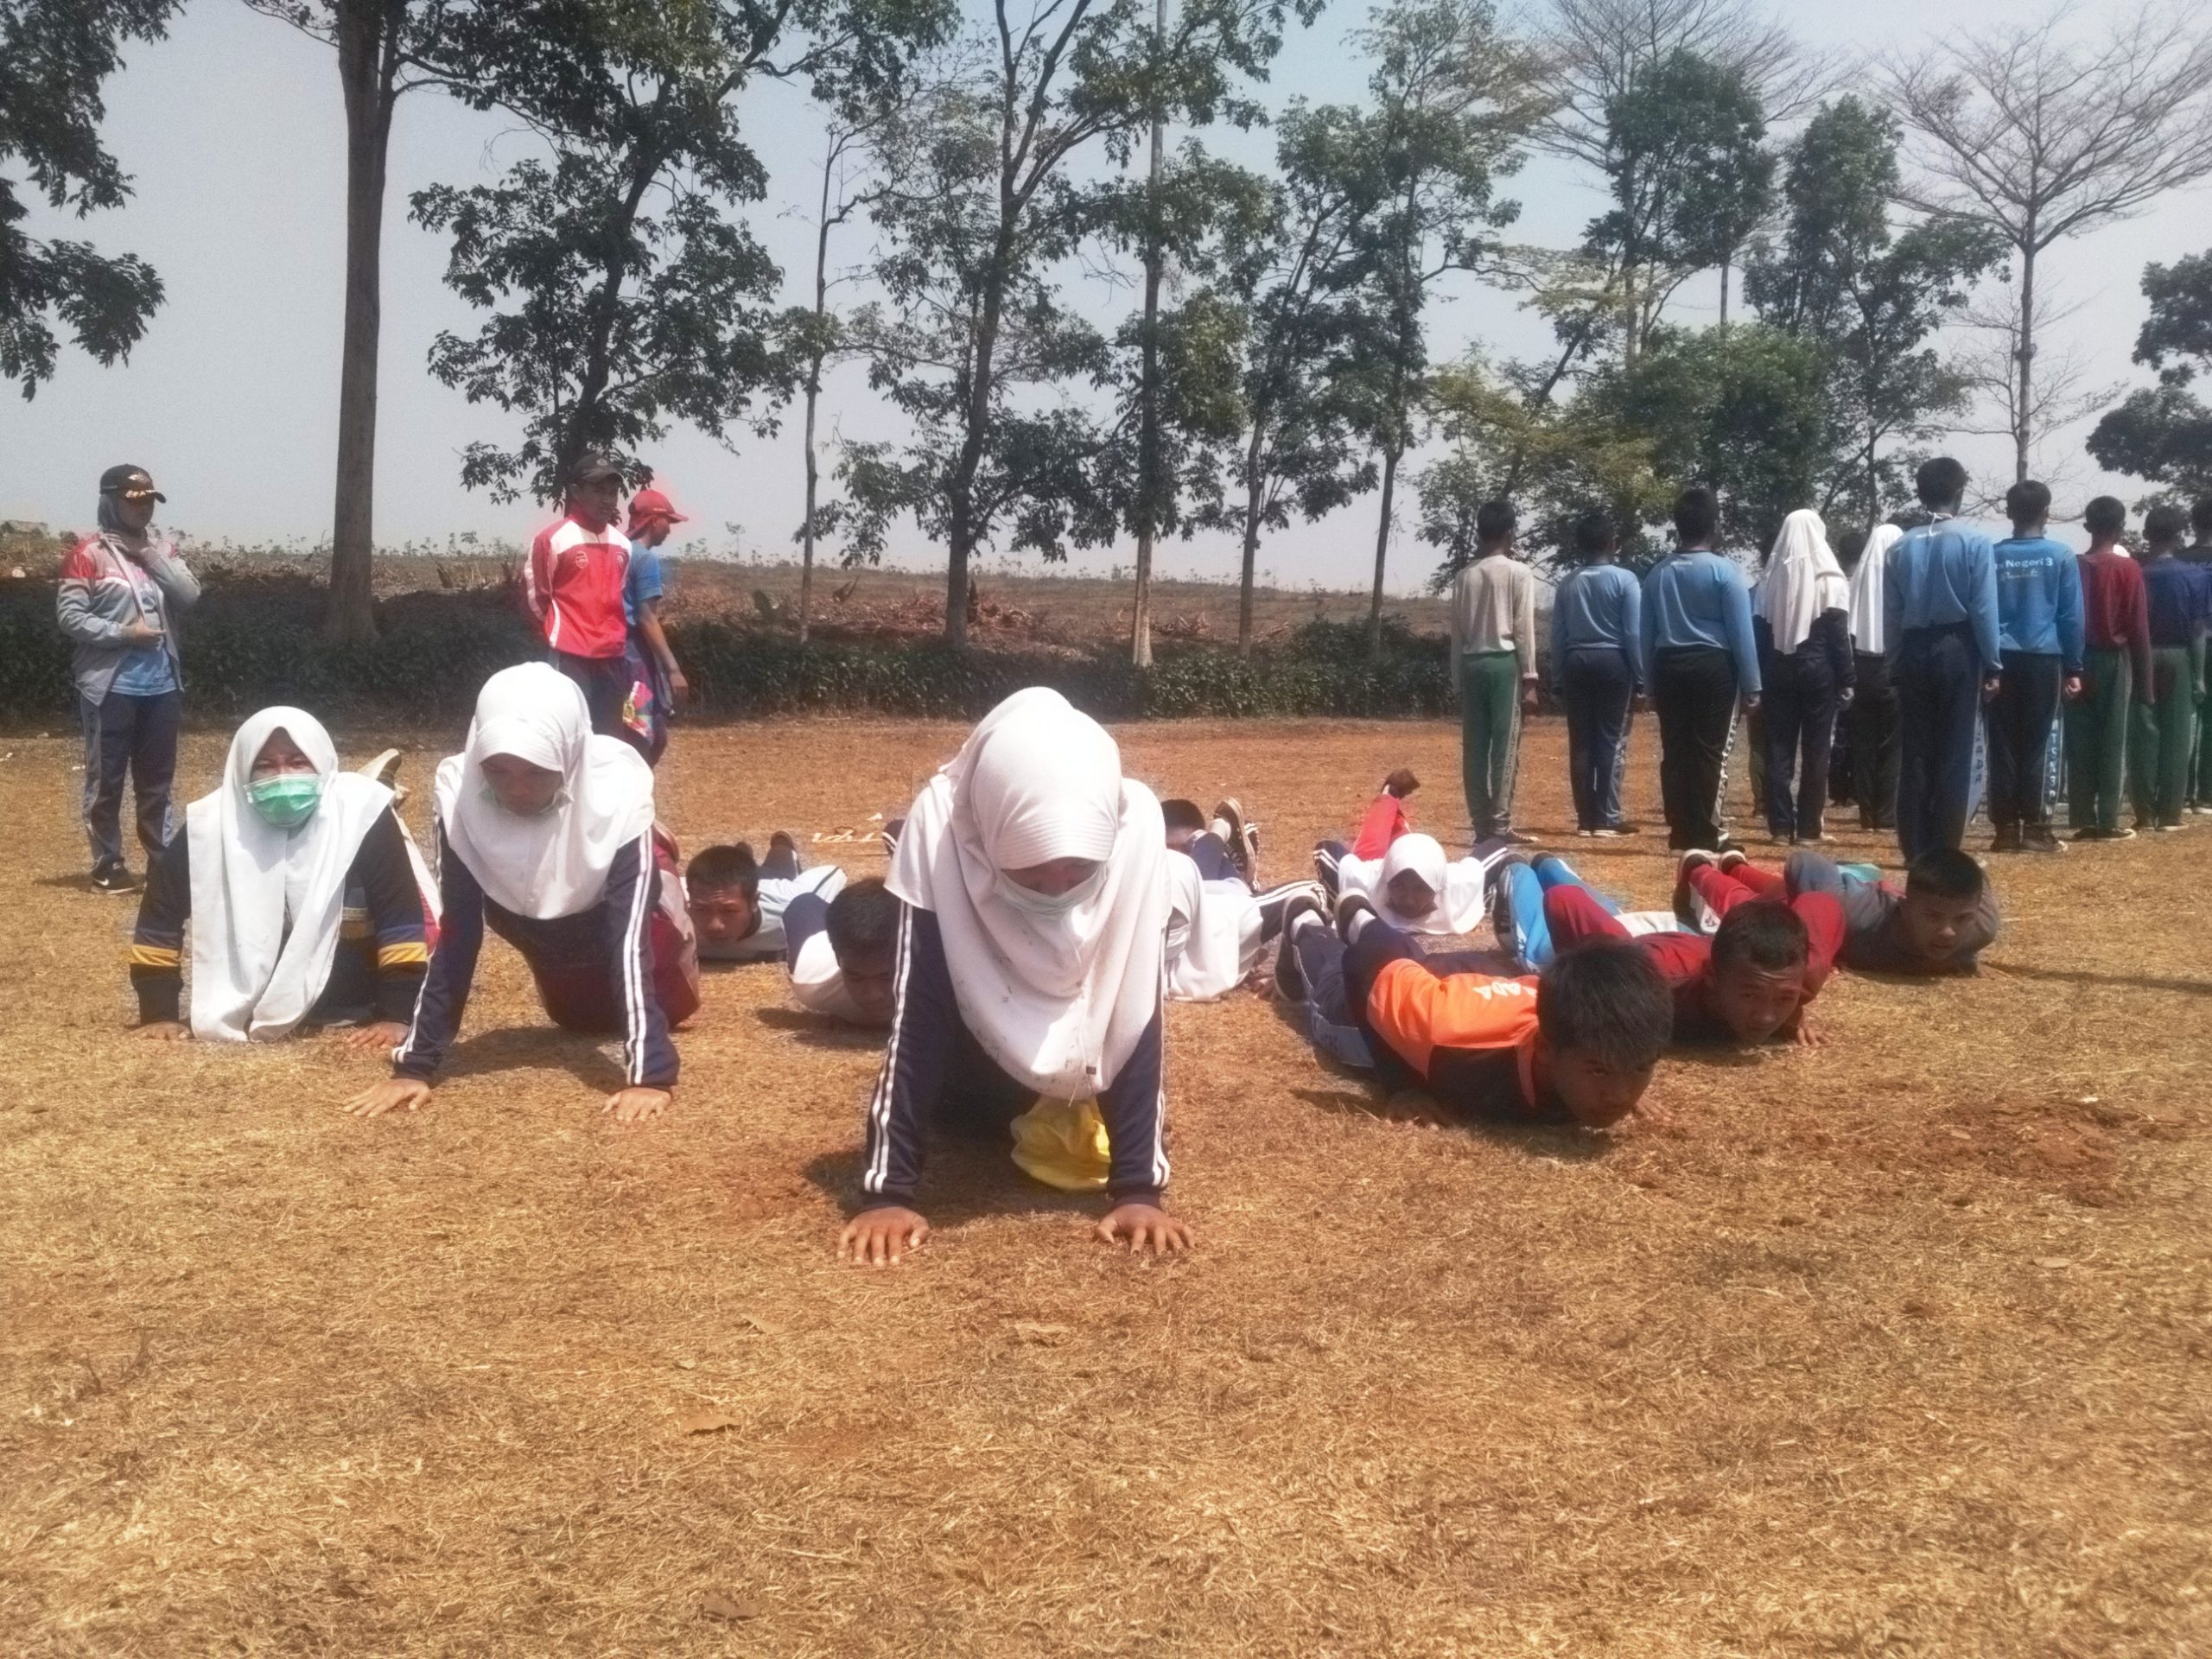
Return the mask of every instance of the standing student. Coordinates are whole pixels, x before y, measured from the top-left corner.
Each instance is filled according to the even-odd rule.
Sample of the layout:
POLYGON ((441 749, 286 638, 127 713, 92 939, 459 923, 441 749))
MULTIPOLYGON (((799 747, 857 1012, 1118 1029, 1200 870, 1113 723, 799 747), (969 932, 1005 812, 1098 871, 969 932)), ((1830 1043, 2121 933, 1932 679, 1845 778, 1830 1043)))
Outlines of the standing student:
POLYGON ((1167 1178, 1162 1035, 1163 941, 1167 913, 1165 826, 1157 800, 1141 783, 1125 778, 1112 737, 1054 691, 1035 687, 1012 695, 981 721, 957 756, 921 791, 899 831, 887 885, 905 906, 898 945, 890 1039, 868 1111, 861 1208, 844 1230, 840 1249, 855 1262, 893 1264, 926 1239, 929 1224, 914 1206, 927 1140, 934 1131, 999 1137, 1039 1099, 1096 1103, 1109 1141, 1109 1212, 1096 1228, 1099 1238, 1168 1253, 1188 1248, 1188 1231, 1160 1208, 1167 1178))
POLYGON ((252 716, 234 734, 218 789, 187 807, 185 833, 174 838, 152 861, 129 957, 144 1035, 233 1042, 279 1040, 302 1027, 354 1024, 346 1043, 389 1051, 405 1037, 429 956, 428 912, 389 787, 366 776, 339 771, 334 747, 320 721, 297 708, 271 707, 252 716))
MULTIPOLYGON (((2199 815, 2212 815, 2212 741, 2208 741, 2208 726, 2212 726, 2212 671, 2205 676, 2207 691, 2199 701, 2190 784, 2190 809, 2199 815)), ((2204 570, 2208 583, 2212 583, 2212 495, 2198 499, 2190 511, 2194 540, 2176 556, 2204 570)), ((2212 643, 2207 644, 2207 652, 2212 654, 2212 643)))
POLYGON ((1898 704, 1885 650, 1885 582, 1890 555, 1904 531, 1896 524, 1885 523, 1874 526, 1852 573, 1849 614, 1855 673, 1855 692, 1846 717, 1853 769, 1853 791, 1862 829, 1888 830, 1895 829, 1900 736, 1898 704))
POLYGON ((659 613, 664 590, 658 551, 676 524, 688 521, 659 490, 646 488, 631 499, 626 534, 631 553, 623 594, 628 633, 624 672, 632 687, 631 702, 625 711, 625 736, 640 746, 650 764, 656 764, 666 747, 669 724, 690 693, 689 684, 670 646, 659 613))
POLYGON ((1848 625, 1849 585, 1828 543, 1824 523, 1817 512, 1802 508, 1786 516, 1760 584, 1756 620, 1764 654, 1762 675, 1766 742, 1766 810, 1770 831, 1776 842, 1816 842, 1823 840, 1828 770, 1837 712, 1853 699, 1856 671, 1848 625))
POLYGON ((2088 503, 2083 523, 2091 537, 2091 549, 2079 558, 2085 641, 2082 695, 2066 706, 2064 736, 2070 825, 2076 842, 2131 839, 2135 832, 2120 823, 2133 703, 2150 696, 2152 665, 2147 600, 2140 565, 2117 544, 2126 525, 2126 506, 2115 498, 2103 495, 2088 503))
POLYGON ((522 664, 493 675, 480 691, 464 751, 441 762, 434 783, 442 921, 438 945, 391 1079, 354 1096, 346 1109, 365 1117, 421 1107, 461 1025, 486 926, 521 953, 549 1015, 563 1029, 621 1037, 624 1084, 604 1105, 621 1122, 656 1116, 670 1106, 679 1066, 670 1030, 697 1008, 696 966, 673 877, 654 834, 653 774, 632 747, 590 730, 582 691, 547 664, 522 664))
POLYGON ((648 743, 625 716, 634 685, 625 664, 630 628, 625 601, 632 554, 630 541, 615 524, 625 487, 620 470, 604 458, 588 457, 579 463, 567 486, 564 516, 534 538, 524 568, 524 595, 531 612, 544 633, 554 666, 576 683, 584 695, 593 733, 626 741, 643 753, 648 743))
POLYGON ((2182 828, 2194 741, 2196 709, 2203 682, 2203 642, 2208 611, 2212 609, 2206 570, 2177 558, 2186 523, 2179 507, 2162 505, 2146 514, 2144 528, 2145 548, 2141 567, 2152 657, 2150 695, 2134 711, 2130 756, 2137 829, 2173 831, 2182 828))
POLYGON ((1579 563, 1555 591, 1552 613, 1551 672, 1567 716, 1570 784, 1580 836, 1612 837, 1633 833, 1635 827, 1622 820, 1621 795, 1631 707, 1646 683, 1641 652, 1641 584, 1618 563, 1618 536, 1610 515, 1594 509, 1578 520, 1573 542, 1579 563))
POLYGON ((1762 683, 1747 591, 1739 569, 1712 548, 1719 519, 1717 497, 1702 485, 1683 489, 1674 505, 1677 547, 1644 578, 1641 605, 1641 657, 1658 717, 1662 744, 1662 788, 1672 849, 1715 847, 1724 840, 1722 813, 1726 766, 1738 706, 1749 712, 1758 705, 1762 683))
POLYGON ((2005 500, 2014 534, 1994 547, 2000 632, 2001 683, 1988 709, 1986 734, 1989 777, 1989 814, 1994 832, 1992 851, 2052 853, 2063 850, 2050 823, 2046 788, 2050 747, 2062 700, 2081 695, 2084 645, 2082 584, 2078 561, 2070 550, 2046 534, 2050 491, 2037 480, 2021 480, 2010 488, 2005 500))
POLYGON ((97 532, 79 542, 63 562, 56 592, 57 622, 70 642, 84 748, 82 814, 91 849, 92 886, 101 892, 128 893, 136 886, 124 862, 119 811, 127 773, 135 791, 137 838, 150 861, 175 833, 170 797, 181 715, 181 663, 174 620, 196 603, 200 588, 168 536, 150 525, 154 505, 166 501, 143 468, 124 465, 109 468, 100 478, 97 532))
POLYGON ((1451 648, 1463 720, 1463 781, 1474 840, 1526 841, 1511 829, 1512 806, 1521 720, 1537 708, 1534 575, 1512 556, 1518 516, 1510 502, 1492 499, 1477 510, 1477 556, 1455 579, 1450 613, 1451 648))
POLYGON ((1998 690, 2001 664, 1993 545, 1986 534, 1960 518, 1967 476, 1960 462, 1947 456, 1931 459, 1918 468, 1916 490, 1933 521, 1905 533, 1893 548, 1885 577, 1885 629, 1902 722, 1897 813, 1898 843, 1908 861, 1939 847, 1961 846, 1974 784, 1974 741, 1983 699, 1998 690))

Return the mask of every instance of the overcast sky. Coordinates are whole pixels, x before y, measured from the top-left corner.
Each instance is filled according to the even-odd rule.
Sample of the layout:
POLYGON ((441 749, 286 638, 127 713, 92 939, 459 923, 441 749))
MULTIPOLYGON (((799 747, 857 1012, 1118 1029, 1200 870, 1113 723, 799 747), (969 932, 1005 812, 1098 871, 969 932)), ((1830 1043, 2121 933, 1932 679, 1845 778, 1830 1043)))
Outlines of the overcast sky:
MULTIPOLYGON (((99 471, 121 460, 149 467, 170 498, 164 521, 193 540, 313 544, 328 535, 341 307, 343 128, 334 64, 328 50, 232 0, 192 0, 165 42, 137 48, 109 89, 107 138, 137 190, 127 208, 79 225, 35 216, 33 233, 78 235, 149 258, 165 280, 168 299, 127 365, 105 371, 73 349, 33 402, 0 396, 0 516, 79 528, 89 523, 99 471)), ((512 123, 423 92, 403 100, 395 126, 387 211, 376 518, 379 543, 442 542, 455 534, 523 541, 543 517, 529 503, 502 506, 460 486, 457 457, 472 438, 507 435, 515 423, 433 381, 423 362, 439 329, 474 332, 477 317, 442 286, 443 242, 406 222, 408 193, 428 183, 490 181, 529 148, 512 123)), ((2113 381, 2147 381, 2126 359, 2145 308, 2137 285, 2143 265, 2204 248, 2212 198, 2199 191, 2169 198, 2144 217, 2057 249, 2045 266, 2074 312, 2057 333, 2113 381)), ((780 554, 801 514, 798 423, 791 418, 777 438, 745 441, 736 455, 690 429, 677 429, 648 456, 709 548, 780 554)), ((751 94, 750 132, 772 175, 753 224, 785 271, 787 299, 798 302, 810 277, 812 194, 818 187, 819 124, 803 96, 772 85, 751 94)), ((1959 0, 1933 14, 1916 0, 1785 0, 1777 10, 1813 44, 1863 54, 1910 50, 1926 39, 1931 16, 1964 30, 2038 19, 2042 0, 1959 0)), ((1314 526, 1298 526, 1262 545, 1262 571, 1290 586, 1363 587, 1372 566, 1372 496, 1314 526)), ((1365 13, 1341 4, 1287 47, 1265 99, 1353 101, 1363 95, 1363 69, 1344 44, 1365 13)), ((1435 315, 1433 352, 1440 359, 1477 340, 1497 358, 1540 353, 1548 332, 1506 296, 1469 284, 1435 315)), ((1567 246, 1600 205, 1590 182, 1559 163, 1533 161, 1508 188, 1524 206, 1514 239, 1567 246)), ((862 437, 896 435, 895 423, 852 370, 826 391, 824 431, 862 437)), ((2075 429, 2050 437, 2037 467, 2075 497, 2101 486, 2129 497, 2140 486, 2097 474, 2075 429)), ((1166 572, 1228 577, 1236 566, 1232 539, 1204 537, 1162 550, 1166 572)), ((1410 536, 1410 499, 1402 493, 1392 588, 1415 587, 1434 561, 1410 536)), ((2004 442, 1963 438, 1955 447, 1973 468, 1995 475, 2010 468, 2004 442)), ((1707 276, 1683 293, 1669 315, 1686 321, 1709 318, 1715 296, 1707 276)), ((935 562, 910 524, 893 543, 899 563, 935 562)), ((1098 574, 1129 556, 1125 548, 1077 555, 1073 568, 1098 574)), ((2120 6, 2090 0, 2070 10, 2069 24, 2090 29, 2120 6)), ((1085 302, 1103 320, 1130 302, 1100 287, 1085 302)), ((842 245, 853 263, 868 251, 864 226, 842 245)), ((1255 162, 1268 153, 1265 138, 1230 149, 1255 162)))

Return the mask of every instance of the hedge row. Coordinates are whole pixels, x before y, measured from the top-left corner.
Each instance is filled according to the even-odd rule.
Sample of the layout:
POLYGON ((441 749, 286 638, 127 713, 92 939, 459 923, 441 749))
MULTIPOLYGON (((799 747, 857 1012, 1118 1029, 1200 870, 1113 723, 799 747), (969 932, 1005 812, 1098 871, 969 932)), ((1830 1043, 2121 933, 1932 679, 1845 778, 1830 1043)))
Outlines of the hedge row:
MULTIPOLYGON (((1442 642, 1386 626, 1382 655, 1370 659, 1362 626, 1318 621, 1248 660, 1220 647, 1193 645, 1164 650, 1151 670, 1137 671, 1113 647, 1088 652, 949 648, 940 642, 817 643, 804 648, 780 632, 707 622, 670 630, 706 718, 830 710, 974 719, 1021 686, 1050 685, 1100 718, 1422 715, 1446 713, 1453 705, 1442 642)), ((505 665, 543 658, 543 648, 519 619, 480 594, 413 594, 380 609, 381 639, 372 646, 338 646, 324 639, 300 607, 212 592, 182 629, 185 671, 192 711, 208 717, 233 718, 279 702, 343 716, 377 715, 425 722, 465 721, 482 680, 505 665)), ((50 585, 19 583, 0 602, 0 720, 43 721, 64 715, 71 704, 69 650, 54 624, 50 585)))

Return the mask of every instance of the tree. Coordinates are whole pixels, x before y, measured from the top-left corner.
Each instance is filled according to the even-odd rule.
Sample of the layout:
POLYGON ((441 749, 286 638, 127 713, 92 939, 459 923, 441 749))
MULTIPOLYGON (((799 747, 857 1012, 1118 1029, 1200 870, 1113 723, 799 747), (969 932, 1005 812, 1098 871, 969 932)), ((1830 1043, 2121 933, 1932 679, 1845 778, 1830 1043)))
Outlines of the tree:
POLYGON ((2133 215, 2161 194, 2212 174, 2212 33, 2197 13, 2145 6, 2093 48, 2076 48, 2062 38, 2058 16, 2034 29, 1986 29, 1958 37, 1899 68, 1890 79, 1890 99, 1916 142, 1919 174, 1900 193, 1913 207, 1983 224, 2005 238, 2018 259, 2011 409, 2016 478, 2029 475, 2039 397, 2034 385, 2040 257, 2054 244, 2133 215))
POLYGON ((2191 498, 2212 495, 2212 411, 2190 388, 2199 372, 2212 372, 2212 251, 2146 267, 2141 284, 2151 310, 2139 333, 2132 359, 2158 372, 2157 388, 2138 390, 2103 416, 2088 439, 2087 448, 2102 467, 2142 478, 2173 494, 2191 498))
POLYGON ((1961 315, 1974 283, 2003 259, 2005 244, 1984 226, 1944 218, 1892 230, 1889 209, 1898 180, 1897 124, 1887 114, 1847 97, 1822 110, 1790 147, 1784 185, 1785 216, 1777 243, 1758 251, 1746 272, 1745 294, 1762 319, 1796 337, 1820 343, 1830 353, 1830 404, 1838 446, 1814 503, 1834 522, 1841 517, 1871 530, 1885 504, 1903 493, 1894 443, 1929 441, 1966 404, 1972 385, 1963 371, 1929 343, 1947 321, 1961 315))
POLYGON ((1641 353, 1675 288, 1697 270, 1726 264, 1769 210, 1774 159, 1761 149, 1765 120, 1757 93, 1742 72, 1681 50, 1639 71, 1607 107, 1607 180, 1613 207, 1587 228, 1585 249, 1609 271, 1624 356, 1631 361, 1641 353))
MULTIPOLYGON (((946 640, 963 644, 971 558, 999 536, 1052 556, 1115 521, 1115 504, 1084 476, 1103 439, 1084 411, 1065 404, 1041 411, 1011 395, 1025 384, 1042 389, 1109 372, 1105 340, 1059 306, 1053 272, 1099 220, 1099 192, 1077 181, 1075 167, 1095 152, 1125 164, 1155 118, 1204 125, 1223 111, 1244 123, 1256 113, 1231 96, 1233 77, 1259 73, 1275 52, 1294 0, 1191 0, 1159 37, 1148 9, 1132 0, 1053 0, 1024 14, 1014 0, 994 0, 992 35, 966 53, 961 86, 932 101, 941 118, 918 127, 901 146, 901 175, 874 213, 889 245, 877 270, 888 299, 867 319, 872 380, 915 425, 908 443, 848 446, 842 467, 864 550, 880 548, 892 518, 909 512, 947 549, 946 640)), ((1310 19, 1319 0, 1294 0, 1298 16, 1310 19)))
POLYGON ((1518 205, 1496 198, 1493 182, 1517 166, 1517 144, 1544 111, 1526 52, 1499 35, 1488 0, 1394 0, 1359 38, 1376 64, 1369 81, 1376 106, 1367 119, 1364 150, 1374 206, 1353 232, 1363 270, 1363 301, 1344 378, 1352 386, 1362 426, 1381 461, 1381 487, 1369 631, 1370 650, 1381 652, 1382 606, 1397 471, 1414 434, 1427 368, 1424 314, 1432 288, 1452 273, 1478 271, 1494 249, 1484 232, 1512 222, 1518 205))
POLYGON ((1341 371, 1357 312, 1353 289, 1363 270, 1357 233, 1375 207, 1377 181, 1365 157, 1365 125, 1359 112, 1341 105, 1314 109, 1298 102, 1281 122, 1276 180, 1268 182, 1258 224, 1245 227, 1223 275, 1224 286, 1247 319, 1241 374, 1243 442, 1223 464, 1234 469, 1237 501, 1205 509, 1200 523, 1239 535, 1241 549, 1238 645, 1241 654, 1251 652, 1257 550, 1264 531, 1284 528, 1294 508, 1311 522, 1374 486, 1375 464, 1359 453, 1353 404, 1341 371))
POLYGON ((831 0, 762 12, 741 0, 669 7, 599 0, 582 6, 575 30, 545 42, 550 60, 505 65, 486 94, 525 114, 552 153, 519 161, 499 184, 464 189, 437 185, 412 197, 415 220, 452 236, 447 283, 492 316, 473 339, 443 332, 430 351, 432 373, 469 397, 524 414, 523 437, 512 448, 477 442, 464 454, 462 481, 511 500, 524 489, 550 500, 584 452, 607 450, 642 473, 634 451, 681 418, 717 435, 789 395, 794 372, 772 303, 781 276, 746 226, 726 217, 725 208, 763 195, 766 174, 741 132, 735 96, 757 76, 811 79, 819 90, 886 86, 899 78, 907 57, 941 32, 947 14, 932 0, 831 0))
MULTIPOLYGON (((120 65, 122 42, 162 39, 175 0, 0 0, 0 166, 22 168, 32 188, 54 208, 84 215, 120 207, 129 198, 130 181, 100 143, 101 86, 120 65)), ((152 268, 134 255, 102 255, 87 242, 33 238, 22 226, 28 215, 16 178, 0 172, 0 376, 18 383, 27 401, 56 372, 60 328, 104 366, 126 359, 164 296, 162 284, 152 268)))

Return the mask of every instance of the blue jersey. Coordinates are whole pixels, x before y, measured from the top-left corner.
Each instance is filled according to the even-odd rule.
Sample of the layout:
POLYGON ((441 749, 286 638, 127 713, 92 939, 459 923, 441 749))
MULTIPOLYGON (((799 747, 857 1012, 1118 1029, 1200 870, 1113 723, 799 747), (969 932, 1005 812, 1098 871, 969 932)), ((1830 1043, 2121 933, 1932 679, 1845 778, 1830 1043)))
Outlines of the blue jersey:
POLYGON ((1734 661, 1738 696, 1747 698, 1758 696, 1761 687, 1758 651, 1751 625, 1749 595, 1741 570, 1733 562, 1710 550, 1700 549, 1671 554, 1654 568, 1644 579, 1642 597, 1641 633, 1644 664, 1652 665, 1658 651, 1696 647, 1727 650, 1734 661))
POLYGON ((1996 543, 1993 550, 2001 650, 2061 657, 2067 674, 2081 672, 2084 644, 2082 599, 2078 558, 2063 543, 2044 537, 2008 538, 1996 543))
POLYGON ((1626 655, 1635 681, 1640 685, 1646 677, 1641 660, 1641 585, 1632 573, 1612 563, 1585 566, 1570 573, 1560 584, 1553 600, 1551 636, 1551 671, 1554 678, 1562 671, 1567 653, 1578 649, 1612 648, 1626 655))
POLYGON ((1950 517, 1906 532, 1891 550, 1885 573, 1885 594, 1886 643, 1889 655, 1896 656, 1908 631, 1962 625, 1970 626, 1985 674, 1996 672, 2001 659, 1993 543, 1984 531, 1961 519, 1950 517))

